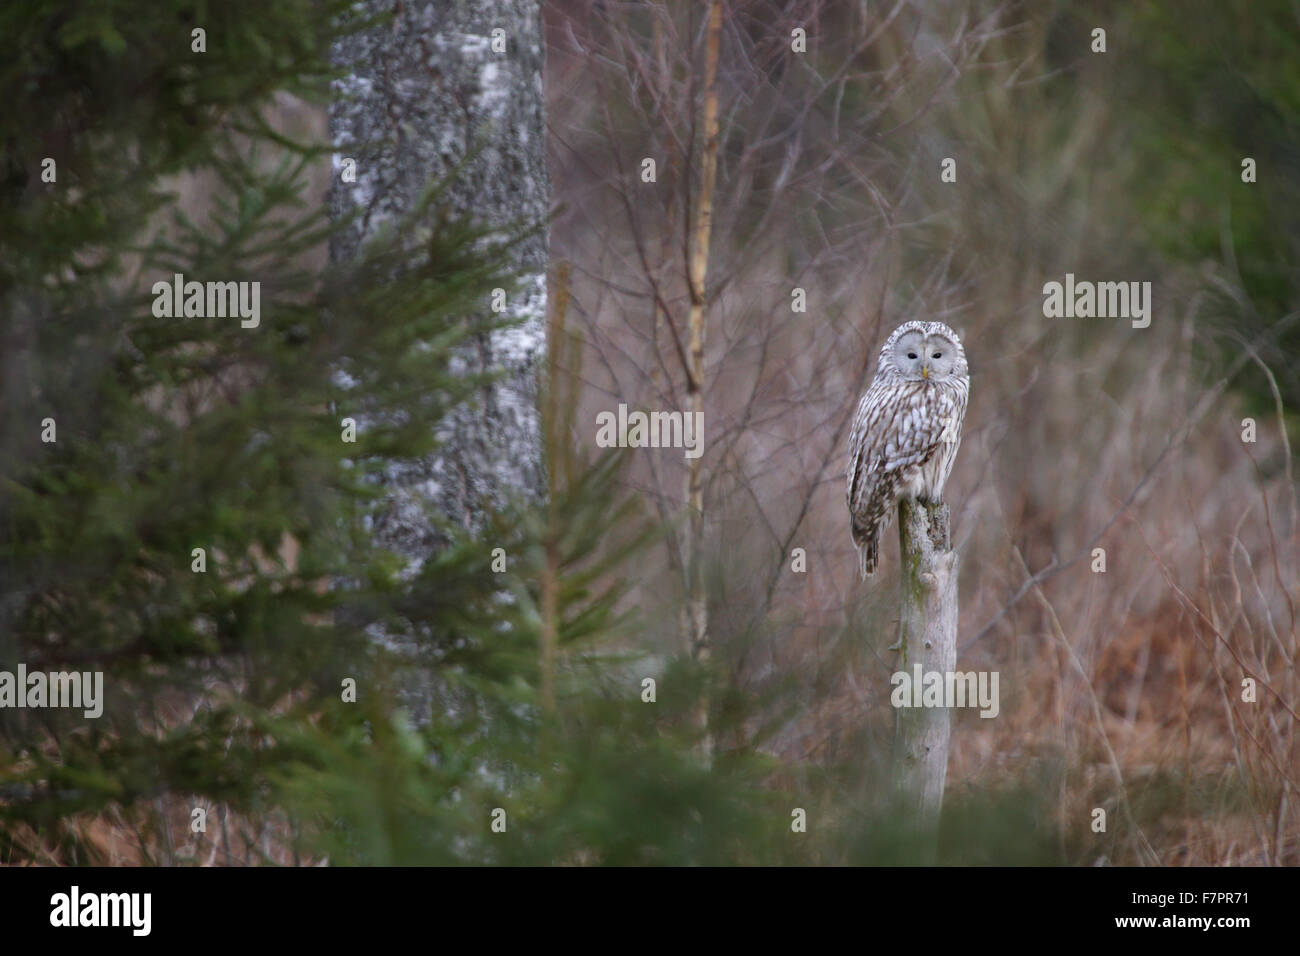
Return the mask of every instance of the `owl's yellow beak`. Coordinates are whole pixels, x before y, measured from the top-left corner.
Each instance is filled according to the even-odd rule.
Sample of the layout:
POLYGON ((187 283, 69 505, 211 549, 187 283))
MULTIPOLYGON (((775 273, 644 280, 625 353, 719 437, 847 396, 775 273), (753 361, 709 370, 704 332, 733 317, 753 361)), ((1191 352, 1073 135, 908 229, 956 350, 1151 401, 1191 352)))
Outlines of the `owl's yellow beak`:
POLYGON ((928 375, 929 369, 928 365, 923 364, 921 368, 921 372, 924 379, 928 380, 928 375))

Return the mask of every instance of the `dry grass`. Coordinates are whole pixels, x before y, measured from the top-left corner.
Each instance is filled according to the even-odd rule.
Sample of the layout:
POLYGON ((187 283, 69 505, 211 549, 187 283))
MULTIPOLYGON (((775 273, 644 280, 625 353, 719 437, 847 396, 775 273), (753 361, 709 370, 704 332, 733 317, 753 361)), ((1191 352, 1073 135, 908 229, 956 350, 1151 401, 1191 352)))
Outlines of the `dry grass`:
MULTIPOLYGON (((1125 151, 1124 114, 1106 101, 1098 66, 1081 64, 1071 93, 1043 82, 1046 23, 1032 16, 966 20, 900 3, 901 13, 848 73, 894 99, 886 132, 843 116, 834 134, 808 111, 798 154, 764 155, 752 129, 806 92, 795 80, 743 76, 762 48, 724 30, 724 157, 713 268, 721 277, 709 305, 707 493, 713 641, 728 647, 735 684, 751 696, 777 680, 795 680, 794 715, 770 749, 794 767, 861 760, 862 733, 887 748, 897 552, 887 545, 885 573, 859 586, 842 503, 843 425, 887 330, 910 317, 940 318, 961 331, 972 366, 973 398, 948 495, 962 563, 961 668, 1000 672, 1003 710, 996 720, 958 719, 949 773, 950 792, 978 790, 1055 770, 1057 819, 1067 857, 1082 863, 1293 865, 1298 861, 1296 607, 1300 577, 1294 484, 1281 419, 1259 422, 1258 443, 1244 444, 1233 384, 1267 373, 1244 352, 1226 369, 1204 358, 1221 354, 1203 290, 1233 284, 1228 269, 1166 261, 1130 240, 1134 157, 1125 151), (1120 319, 1045 319, 1041 286, 1072 271, 1082 278, 1152 281, 1154 323, 1141 330, 1120 319), (870 191, 858 221, 812 240, 797 216, 829 199, 855 205, 870 191), (804 160, 834 169, 835 150, 856 131, 863 136, 859 183, 799 175, 804 160), (923 49, 937 57, 937 40, 966 76, 928 87, 923 49), (772 215, 759 251, 729 235, 725 222, 772 215), (792 195, 754 187, 765 160, 794 169, 792 195), (939 183, 939 159, 958 156, 958 184, 939 183), (791 287, 808 288, 809 313, 790 313, 791 287), (1107 809, 1109 836, 1091 833, 1091 810, 1107 809), (808 573, 790 571, 792 547, 807 549, 808 573), (1106 573, 1093 572, 1093 548, 1105 548, 1106 573), (1245 677, 1257 682, 1256 702, 1242 702, 1245 677)), ((552 163, 564 208, 551 251, 574 263, 574 311, 586 318, 588 391, 578 422, 618 403, 657 409, 683 408, 665 323, 682 310, 684 261, 674 239, 693 187, 684 161, 661 162, 658 187, 629 177, 627 157, 674 156, 669 144, 689 138, 689 92, 699 50, 657 68, 659 25, 638 40, 620 20, 617 44, 581 27, 583 3, 552 11, 552 163), (616 113, 599 101, 614 89, 629 97, 616 113)), ((671 453, 644 451, 630 487, 679 521, 681 464, 671 453)), ((679 592, 672 536, 660 566, 645 569, 638 600, 651 605, 679 592)), ((643 638, 668 650, 683 646, 670 613, 643 638)), ((756 22, 763 2, 732 5, 737 23, 756 22)))

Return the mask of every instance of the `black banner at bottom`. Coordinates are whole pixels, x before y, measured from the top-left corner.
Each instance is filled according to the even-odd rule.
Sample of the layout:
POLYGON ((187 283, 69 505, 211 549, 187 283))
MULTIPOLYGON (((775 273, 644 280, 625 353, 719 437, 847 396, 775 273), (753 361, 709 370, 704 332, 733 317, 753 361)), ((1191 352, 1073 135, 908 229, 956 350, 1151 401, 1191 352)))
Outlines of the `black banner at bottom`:
POLYGON ((1231 945, 1258 931, 1272 935, 1291 928, 1296 898, 1294 873, 1262 869, 924 869, 627 869, 563 868, 543 873, 525 869, 182 868, 164 869, 30 868, 0 867, 0 922, 8 945, 32 941, 210 944, 274 940, 332 947, 408 934, 444 943, 479 935, 497 945, 514 934, 530 941, 586 937, 602 946, 643 939, 739 942, 752 938, 767 944, 788 932, 807 942, 838 925, 870 938, 914 937, 918 944, 1009 940, 1031 931, 1037 939, 1175 941, 1181 946, 1194 935, 1231 945))

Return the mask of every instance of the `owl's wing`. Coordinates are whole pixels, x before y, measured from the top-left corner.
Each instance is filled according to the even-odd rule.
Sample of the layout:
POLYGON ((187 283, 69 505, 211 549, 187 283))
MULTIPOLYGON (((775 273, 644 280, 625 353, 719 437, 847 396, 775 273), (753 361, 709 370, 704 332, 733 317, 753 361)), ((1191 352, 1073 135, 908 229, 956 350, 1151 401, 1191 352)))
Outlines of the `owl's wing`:
POLYGON ((950 423, 956 428, 960 426, 957 398, 943 389, 927 388, 922 383, 886 382, 876 380, 861 398, 851 433, 847 492, 853 542, 858 547, 864 576, 873 572, 879 559, 879 535, 891 522, 893 509, 907 470, 922 465, 939 451, 950 423))

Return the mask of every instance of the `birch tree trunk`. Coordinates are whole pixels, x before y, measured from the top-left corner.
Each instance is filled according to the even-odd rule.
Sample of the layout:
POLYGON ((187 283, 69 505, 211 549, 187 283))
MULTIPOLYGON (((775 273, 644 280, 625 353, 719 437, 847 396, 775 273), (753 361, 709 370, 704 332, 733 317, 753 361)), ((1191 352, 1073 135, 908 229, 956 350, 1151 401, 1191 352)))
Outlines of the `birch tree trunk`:
MULTIPOLYGON (((690 307, 689 314, 689 364, 687 371, 688 415, 703 421, 706 292, 718 150, 718 103, 717 78, 722 12, 719 0, 712 0, 709 8, 702 125, 703 145, 700 172, 700 189, 691 231, 689 274, 690 307)), ((688 647, 695 660, 707 663, 712 655, 708 634, 707 601, 703 560, 705 521, 702 460, 701 456, 690 460, 685 485, 688 520, 686 555, 688 647)), ((714 747, 712 731, 709 725, 711 704, 706 694, 698 705, 698 720, 704 731, 702 755, 711 761, 714 747)))
MULTIPOLYGON (((922 673, 937 672, 945 675, 956 670, 958 603, 958 563, 956 553, 950 549, 947 505, 929 507, 904 498, 899 507, 902 598, 900 618, 900 670, 912 676, 918 663, 922 673)), ((943 798, 950 737, 950 712, 947 707, 897 707, 894 749, 894 775, 904 804, 919 837, 930 841, 928 851, 931 855, 943 798)), ((914 694, 919 695, 921 687, 913 686, 914 694)))
MULTIPOLYGON (((360 0, 353 9, 365 16, 393 13, 392 20, 338 42, 333 59, 350 73, 336 83, 330 110, 330 135, 339 149, 330 210, 336 220, 358 209, 362 213, 331 247, 331 260, 348 260, 379 229, 413 210, 426 186, 456 172, 446 198, 451 213, 490 227, 512 227, 544 221, 550 207, 543 105, 544 44, 538 0, 360 0), (341 183, 337 167, 342 156, 356 158, 356 183, 341 183)), ((385 482, 389 505, 374 525, 378 541, 418 564, 439 547, 438 536, 422 512, 425 502, 466 528, 477 529, 485 506, 513 492, 540 498, 544 489, 535 371, 545 351, 547 234, 541 230, 514 247, 514 264, 525 279, 506 304, 509 315, 522 323, 484 336, 462 355, 468 373, 505 371, 501 382, 483 390, 479 402, 457 409, 442 425, 440 453, 420 462, 390 470, 385 482)))

